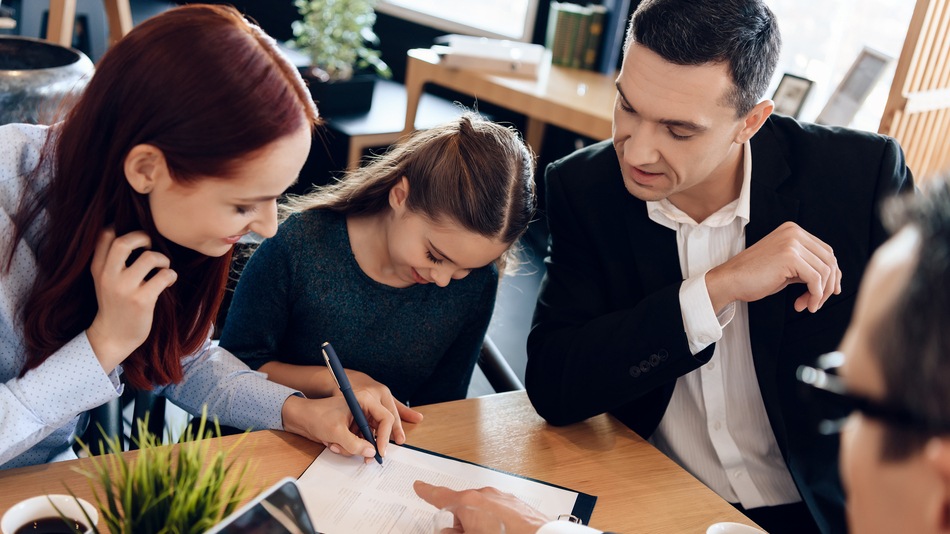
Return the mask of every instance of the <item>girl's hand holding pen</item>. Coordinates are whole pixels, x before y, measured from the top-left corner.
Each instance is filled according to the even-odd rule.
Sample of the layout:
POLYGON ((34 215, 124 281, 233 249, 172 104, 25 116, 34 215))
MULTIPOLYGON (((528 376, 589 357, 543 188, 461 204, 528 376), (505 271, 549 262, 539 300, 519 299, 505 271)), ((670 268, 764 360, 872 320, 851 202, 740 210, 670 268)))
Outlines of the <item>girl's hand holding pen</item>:
MULTIPOLYGON (((386 442, 381 448, 377 442, 375 434, 364 412, 365 400, 361 401, 356 395, 349 380, 348 376, 337 354, 329 342, 324 342, 321 350, 326 365, 334 380, 337 384, 352 416, 351 426, 356 425, 360 433, 376 450, 374 458, 381 466, 386 442)), ((388 414, 395 422, 399 417, 388 414)), ((370 397, 374 403, 379 403, 379 399, 370 397)), ((330 444, 331 452, 336 444, 330 444)), ((362 395, 365 399, 367 392, 363 391, 362 395)), ((388 439, 388 431, 385 439, 388 439)))
MULTIPOLYGON (((269 361, 260 367, 259 371, 267 373, 271 380, 302 392, 307 398, 316 399, 336 396, 342 398, 343 394, 329 369, 324 365, 302 365, 288 364, 278 361, 269 361)), ((423 420, 423 415, 395 399, 388 387, 364 373, 350 369, 345 369, 345 374, 349 377, 352 390, 365 392, 376 398, 393 416, 395 421, 392 433, 392 440, 398 444, 403 444, 407 438, 401 422, 418 423, 423 420)))
MULTIPOLYGON (((364 392, 375 398, 388 410, 393 414, 395 423, 393 427, 392 438, 394 442, 401 445, 406 442, 406 435, 402 425, 403 421, 410 423, 418 423, 422 421, 423 415, 407 406, 393 397, 388 387, 362 372, 347 369, 346 373, 349 379, 353 391, 357 393, 364 392)), ((333 394, 342 398, 342 394, 339 389, 334 389, 333 394)))
MULTIPOLYGON (((291 395, 285 402, 282 409, 282 414, 284 429, 325 445, 336 454, 364 456, 365 461, 372 462, 376 452, 373 446, 354 432, 354 419, 343 396, 335 396, 319 399, 308 399, 291 395)), ((379 400, 367 391, 355 391, 355 395, 375 435, 380 455, 385 457, 385 450, 392 433, 395 417, 379 400)))

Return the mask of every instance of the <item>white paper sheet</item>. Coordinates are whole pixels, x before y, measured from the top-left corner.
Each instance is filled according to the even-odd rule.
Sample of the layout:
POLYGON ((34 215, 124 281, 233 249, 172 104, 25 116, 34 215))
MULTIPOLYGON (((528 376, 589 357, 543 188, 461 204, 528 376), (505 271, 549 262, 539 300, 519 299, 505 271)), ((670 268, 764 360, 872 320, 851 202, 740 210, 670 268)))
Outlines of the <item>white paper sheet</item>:
POLYGON ((305 504, 317 530, 327 534, 384 534, 388 533, 431 534, 436 508, 417 497, 412 489, 413 481, 418 480, 459 490, 492 486, 515 495, 553 519, 560 514, 572 512, 579 493, 413 449, 390 444, 383 465, 363 463, 362 458, 341 456, 326 450, 315 460, 298 481, 305 504))

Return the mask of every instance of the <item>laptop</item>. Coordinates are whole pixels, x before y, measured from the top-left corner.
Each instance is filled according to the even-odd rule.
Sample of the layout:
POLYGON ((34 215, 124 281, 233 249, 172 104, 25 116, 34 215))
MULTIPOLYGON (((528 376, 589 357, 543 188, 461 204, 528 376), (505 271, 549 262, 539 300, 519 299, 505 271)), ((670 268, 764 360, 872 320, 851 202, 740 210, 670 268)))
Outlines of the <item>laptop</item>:
POLYGON ((206 533, 207 534, 320 534, 313 525, 305 506, 295 479, 290 477, 286 477, 264 491, 250 502, 235 511, 206 533))

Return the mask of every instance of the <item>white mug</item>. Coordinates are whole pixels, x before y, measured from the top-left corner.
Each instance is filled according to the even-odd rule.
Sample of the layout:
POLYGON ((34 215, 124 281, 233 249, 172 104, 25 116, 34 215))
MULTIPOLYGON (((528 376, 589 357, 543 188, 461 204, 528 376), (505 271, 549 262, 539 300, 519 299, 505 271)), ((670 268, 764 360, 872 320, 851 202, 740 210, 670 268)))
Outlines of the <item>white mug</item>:
POLYGON ((720 522, 711 525, 706 529, 706 534, 766 534, 764 531, 744 524, 732 522, 720 522))
POLYGON ((0 521, 0 533, 5 534, 13 534, 20 528, 40 519, 60 518, 60 512, 65 516, 76 520, 90 528, 98 524, 98 512, 95 506, 85 500, 62 494, 51 494, 33 497, 19 502, 5 512, 0 521), (91 519, 93 525, 89 525, 86 515, 91 519))

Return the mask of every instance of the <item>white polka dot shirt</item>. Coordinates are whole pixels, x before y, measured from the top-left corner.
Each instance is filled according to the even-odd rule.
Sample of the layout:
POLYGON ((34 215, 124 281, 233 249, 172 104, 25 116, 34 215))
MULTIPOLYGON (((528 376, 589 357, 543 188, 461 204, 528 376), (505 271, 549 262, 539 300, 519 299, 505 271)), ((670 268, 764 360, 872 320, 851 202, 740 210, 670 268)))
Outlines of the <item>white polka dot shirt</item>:
MULTIPOLYGON (((17 377, 25 359, 19 309, 36 276, 34 252, 38 233, 42 232, 45 218, 42 214, 16 246, 10 270, 0 269, 0 425, 0 469, 37 464, 72 457, 71 441, 85 412, 119 396, 123 387, 119 380, 120 368, 107 375, 101 367, 84 333, 79 334, 40 365, 21 378, 17 377)), ((210 338, 197 353, 183 360, 184 378, 182 382, 155 390, 189 412, 200 413, 202 405, 223 424, 244 428, 282 429, 281 408, 287 396, 300 393, 266 380, 265 375, 252 371, 233 355, 211 343, 210 338)), ((12 244, 13 228, 11 219, 24 195, 34 194, 50 180, 48 164, 28 183, 26 178, 36 166, 49 129, 44 126, 13 124, 0 127, 0 265, 5 265, 12 244)))

